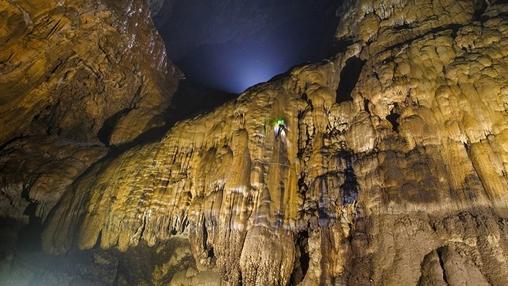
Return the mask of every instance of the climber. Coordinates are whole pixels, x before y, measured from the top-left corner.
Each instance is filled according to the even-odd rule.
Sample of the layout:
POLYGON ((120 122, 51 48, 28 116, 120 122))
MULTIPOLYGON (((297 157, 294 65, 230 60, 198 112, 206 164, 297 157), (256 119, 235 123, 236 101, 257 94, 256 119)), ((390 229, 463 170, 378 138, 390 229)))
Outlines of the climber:
POLYGON ((274 127, 275 137, 278 138, 281 134, 284 138, 287 131, 288 132, 285 122, 283 119, 277 119, 275 122, 274 127))

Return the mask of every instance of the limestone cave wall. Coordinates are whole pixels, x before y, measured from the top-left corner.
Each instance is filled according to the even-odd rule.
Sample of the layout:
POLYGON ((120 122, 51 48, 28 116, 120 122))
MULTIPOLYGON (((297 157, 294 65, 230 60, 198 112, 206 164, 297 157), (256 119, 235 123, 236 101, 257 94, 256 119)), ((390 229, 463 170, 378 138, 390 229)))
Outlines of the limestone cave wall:
POLYGON ((142 249, 153 249, 158 256, 144 273, 143 283, 159 285, 378 285, 508 285, 508 221, 507 217, 508 125, 508 5, 501 1, 445 0, 374 0, 346 1, 342 9, 343 17, 337 32, 337 41, 343 46, 336 56, 318 63, 301 66, 269 82, 252 87, 237 98, 212 111, 178 123, 158 142, 135 146, 116 157, 98 162, 71 184, 49 216, 42 237, 45 251, 60 255, 78 250, 101 249, 143 261, 142 249), (273 125, 276 119, 284 119, 287 130, 278 137, 273 125))
POLYGON ((175 67, 168 63, 164 45, 154 28, 145 2, 136 0, 110 1, 9 1, 0 1, 0 145, 1 215, 17 219, 24 219, 22 205, 27 203, 20 194, 37 203, 38 215, 44 218, 69 185, 94 162, 107 153, 109 146, 127 144, 145 131, 164 123, 163 113, 168 106, 173 91, 180 76, 175 67))

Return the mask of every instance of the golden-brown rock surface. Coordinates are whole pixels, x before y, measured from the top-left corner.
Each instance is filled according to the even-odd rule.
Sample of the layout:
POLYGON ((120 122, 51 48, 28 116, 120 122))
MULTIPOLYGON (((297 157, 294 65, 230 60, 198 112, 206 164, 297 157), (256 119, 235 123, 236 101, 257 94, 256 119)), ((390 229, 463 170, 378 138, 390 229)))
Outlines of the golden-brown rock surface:
POLYGON ((508 182, 506 176, 508 169, 508 4, 468 0, 360 0, 346 2, 338 39, 347 47, 331 60, 296 68, 275 80, 249 89, 238 98, 211 112, 177 124, 158 142, 133 148, 114 159, 97 163, 74 183, 51 214, 43 234, 43 245, 49 252, 61 254, 78 248, 84 250, 99 246, 104 249, 117 249, 134 258, 147 246, 158 253, 170 253, 155 265, 145 281, 158 285, 283 285, 508 285, 508 182), (273 126, 277 119, 284 119, 287 129, 279 135, 273 126))
POLYGON ((197 269, 183 278, 177 275, 179 284, 192 283, 200 273, 216 272, 231 285, 389 285, 464 285, 465 281, 478 285, 504 285, 508 284, 507 257, 508 131, 507 116, 508 22, 505 18, 506 5, 481 5, 472 1, 358 1, 349 5, 337 35, 350 42, 345 52, 326 62, 297 68, 277 80, 252 88, 233 101, 212 112, 178 124, 158 143, 133 149, 110 162, 97 166, 65 195, 44 233, 44 246, 55 253, 66 252, 74 243, 83 250, 99 245, 106 249, 115 247, 125 252, 143 241, 154 246, 180 232, 188 237, 197 269), (272 123, 279 118, 285 119, 288 131, 277 137, 272 123), (354 70, 362 67, 356 79, 354 70))
MULTIPOLYGON (((106 154, 107 150, 103 144, 120 145, 131 141, 146 130, 164 124, 161 114, 169 104, 171 92, 175 88, 178 74, 167 62, 165 48, 150 19, 148 9, 142 0, 98 1, 20 1, 0 0, 0 197, 3 202, 11 201, 15 205, 21 193, 26 193, 30 201, 38 202, 38 212, 43 218, 58 200, 66 187, 93 163, 106 154)), ((1 207, 0 215, 18 219, 22 217, 23 208, 15 206, 16 211, 1 207)))

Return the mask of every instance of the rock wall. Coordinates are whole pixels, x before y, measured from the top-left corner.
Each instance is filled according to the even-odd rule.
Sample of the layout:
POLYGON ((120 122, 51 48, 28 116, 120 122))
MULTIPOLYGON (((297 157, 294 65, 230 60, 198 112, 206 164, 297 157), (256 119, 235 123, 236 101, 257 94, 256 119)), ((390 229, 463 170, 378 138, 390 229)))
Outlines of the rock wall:
MULTIPOLYGON (((265 84, 252 87, 236 99, 210 112, 176 124, 159 142, 136 146, 114 158, 109 158, 87 167, 104 153, 104 146, 89 147, 107 120, 113 127, 106 141, 115 144, 127 141, 139 133, 124 133, 124 126, 144 130, 142 107, 125 113, 111 112, 109 116, 90 115, 101 127, 80 127, 83 145, 67 143, 79 135, 70 128, 53 128, 46 114, 58 114, 58 123, 71 122, 57 107, 81 103, 82 97, 63 97, 53 113, 41 113, 33 123, 34 106, 11 114, 19 120, 5 118, 5 122, 20 125, 5 132, 5 141, 21 130, 37 130, 36 126, 50 126, 44 140, 56 138, 58 143, 38 144, 31 135, 17 140, 24 149, 7 144, 1 158, 11 158, 7 174, 28 174, 16 184, 4 184, 3 193, 17 193, 26 183, 33 187, 29 170, 65 173, 66 181, 41 181, 59 202, 47 220, 43 234, 43 246, 49 253, 64 254, 98 247, 119 254, 120 260, 111 259, 123 269, 123 275, 108 274, 106 280, 121 285, 142 283, 180 285, 343 285, 507 285, 508 221, 507 217, 508 125, 508 61, 508 6, 501 1, 445 0, 362 0, 345 2, 337 35, 341 50, 334 58, 297 68, 265 84), (29 164, 21 171, 11 166, 18 156, 46 158, 51 164, 29 164), (276 120, 283 119, 287 128, 281 135, 274 129, 276 120), (79 168, 66 162, 80 161, 79 168)), ((160 76, 155 65, 143 66, 144 58, 131 57, 140 67, 134 74, 144 79, 136 100, 158 102, 160 93, 143 92, 145 86, 158 87, 149 75, 160 76)), ((121 10, 123 1, 94 6, 93 19, 117 19, 121 10)), ((13 90, 22 90, 19 78, 4 84, 13 90)), ((8 23, 24 23, 26 16, 19 11, 8 23)), ((27 7, 9 2, 0 5, 12 15, 14 7, 27 7)), ((92 29, 76 39, 102 31, 118 31, 112 25, 110 29, 92 29)), ((116 78, 116 73, 106 69, 103 76, 116 78)), ((110 48, 122 47, 119 36, 110 48)), ((6 104, 15 99, 4 96, 6 104)), ((19 97, 30 102, 34 97, 19 97)))
MULTIPOLYGON (((503 4, 447 0, 402 1, 358 1, 349 3, 337 36, 344 50, 331 60, 300 67, 268 83, 251 88, 239 97, 210 113, 179 123, 159 142, 133 149, 112 160, 96 166, 66 193, 45 230, 43 240, 46 249, 54 253, 64 253, 75 246, 84 250, 97 246, 128 251, 142 242, 154 247, 179 233, 188 238, 196 265, 176 274, 158 273, 176 285, 191 285, 207 279, 207 273, 218 273, 230 285, 463 285, 508 285, 507 256, 508 247, 507 192, 508 151, 507 98, 508 5, 503 4), (280 118, 285 120, 288 130, 278 137, 273 123, 280 118)), ((219 282, 213 275, 207 283, 219 282)))
POLYGON ((106 154, 108 145, 120 145, 131 141, 145 131, 165 123, 161 115, 167 107, 179 76, 174 67, 167 62, 164 45, 154 28, 143 0, 106 1, 9 1, 0 1, 0 171, 1 217, 24 219, 23 205, 30 201, 38 203, 38 215, 44 217, 71 183, 94 162, 106 154))

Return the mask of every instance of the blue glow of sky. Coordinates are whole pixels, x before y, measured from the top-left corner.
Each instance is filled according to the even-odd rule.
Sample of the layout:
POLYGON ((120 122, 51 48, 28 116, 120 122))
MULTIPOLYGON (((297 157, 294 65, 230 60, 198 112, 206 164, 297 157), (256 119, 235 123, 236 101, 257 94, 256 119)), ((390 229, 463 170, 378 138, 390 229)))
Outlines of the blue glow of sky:
POLYGON ((238 0, 231 2, 224 0, 185 0, 164 9, 172 12, 162 13, 156 22, 162 35, 165 40, 169 56, 185 74, 187 78, 202 85, 234 93, 238 93, 258 83, 266 81, 277 75, 285 72, 292 67, 310 61, 318 61, 329 56, 337 21, 335 14, 338 0, 238 0))

